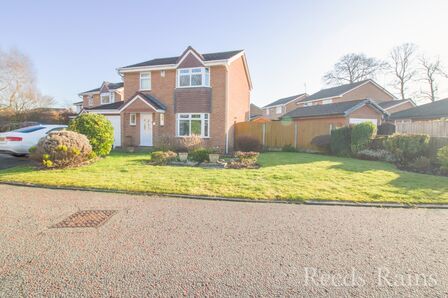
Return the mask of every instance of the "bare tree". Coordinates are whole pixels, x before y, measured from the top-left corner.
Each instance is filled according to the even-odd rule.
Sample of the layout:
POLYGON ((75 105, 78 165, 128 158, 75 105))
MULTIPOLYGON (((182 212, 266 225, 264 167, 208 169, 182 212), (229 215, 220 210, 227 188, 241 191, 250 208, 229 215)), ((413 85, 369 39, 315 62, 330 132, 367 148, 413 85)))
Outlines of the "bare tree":
POLYGON ((393 71, 395 77, 395 81, 396 87, 399 91, 402 99, 406 99, 406 92, 408 83, 413 80, 417 72, 414 63, 415 53, 417 48, 414 44, 410 43, 405 43, 392 49, 390 56, 392 62, 390 67, 393 71))
POLYGON ((333 70, 329 72, 324 75, 323 79, 327 84, 331 85, 335 85, 358 82, 367 79, 373 79, 377 73, 385 68, 386 64, 381 61, 371 57, 368 57, 364 54, 350 53, 340 58, 338 62, 334 66, 333 70))
POLYGON ((428 85, 428 90, 422 92, 425 97, 429 99, 433 102, 436 100, 438 88, 438 80, 442 77, 447 77, 447 75, 444 71, 439 57, 431 59, 426 56, 422 55, 419 59, 421 67, 423 73, 422 80, 426 81, 428 85))
POLYGON ((17 121, 22 121, 24 116, 29 110, 40 107, 45 107, 53 103, 53 98, 41 94, 36 85, 36 81, 32 63, 30 59, 25 55, 17 50, 12 50, 9 52, 0 52, 0 109, 9 109, 14 112, 17 121))

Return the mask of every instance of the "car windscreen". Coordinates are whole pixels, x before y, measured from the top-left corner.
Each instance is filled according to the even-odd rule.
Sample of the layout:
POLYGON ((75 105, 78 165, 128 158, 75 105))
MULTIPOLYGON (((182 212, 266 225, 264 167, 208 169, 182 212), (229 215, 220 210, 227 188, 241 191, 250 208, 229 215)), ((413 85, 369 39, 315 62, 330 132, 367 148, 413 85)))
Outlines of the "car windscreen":
POLYGON ((16 130, 13 131, 17 132, 24 133, 29 133, 44 129, 46 128, 42 126, 35 126, 33 127, 27 127, 16 130))

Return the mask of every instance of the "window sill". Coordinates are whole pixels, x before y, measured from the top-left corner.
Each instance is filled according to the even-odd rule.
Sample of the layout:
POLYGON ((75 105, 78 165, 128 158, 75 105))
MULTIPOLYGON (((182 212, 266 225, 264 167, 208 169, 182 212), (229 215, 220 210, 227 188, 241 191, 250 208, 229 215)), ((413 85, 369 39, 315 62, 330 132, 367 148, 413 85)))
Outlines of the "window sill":
MULTIPOLYGON (((177 138, 187 138, 192 136, 174 136, 177 138)), ((206 137, 202 137, 202 136, 199 138, 204 139, 210 139, 210 136, 206 137)))
POLYGON ((210 86, 177 86, 176 89, 181 89, 196 88, 208 88, 212 89, 211 88, 210 86))
POLYGON ((151 89, 139 89, 139 91, 151 91, 151 89))

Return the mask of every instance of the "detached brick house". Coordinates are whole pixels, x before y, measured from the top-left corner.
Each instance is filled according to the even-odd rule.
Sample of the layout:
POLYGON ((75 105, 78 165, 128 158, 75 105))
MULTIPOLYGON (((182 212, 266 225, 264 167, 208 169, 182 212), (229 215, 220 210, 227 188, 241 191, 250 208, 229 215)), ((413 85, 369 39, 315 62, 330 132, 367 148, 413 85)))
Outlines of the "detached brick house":
POLYGON ((114 84, 104 83, 100 88, 80 93, 83 98, 83 111, 104 114, 112 123, 115 130, 114 146, 157 146, 167 137, 181 138, 197 134, 203 138, 207 146, 218 147, 227 153, 233 146, 233 127, 236 122, 248 121, 250 116, 250 93, 252 86, 245 52, 241 50, 215 53, 201 54, 189 46, 179 57, 159 58, 118 68, 119 73, 123 79, 123 83, 114 84))
POLYGON ((297 108, 298 102, 305 100, 308 95, 305 93, 287 97, 276 100, 267 105, 263 107, 263 116, 268 118, 272 120, 277 120, 283 115, 297 108))

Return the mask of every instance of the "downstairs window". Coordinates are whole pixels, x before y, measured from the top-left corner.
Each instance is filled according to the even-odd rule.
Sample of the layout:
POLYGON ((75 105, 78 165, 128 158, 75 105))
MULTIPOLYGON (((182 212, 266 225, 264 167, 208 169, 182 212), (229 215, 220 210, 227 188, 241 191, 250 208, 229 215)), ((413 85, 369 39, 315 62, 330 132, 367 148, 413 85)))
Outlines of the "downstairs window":
POLYGON ((176 115, 176 135, 179 137, 186 137, 194 135, 199 135, 200 137, 207 138, 209 137, 209 113, 180 113, 176 115))

